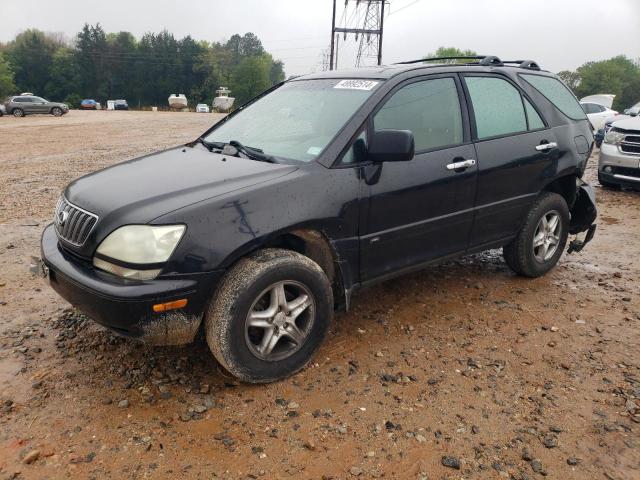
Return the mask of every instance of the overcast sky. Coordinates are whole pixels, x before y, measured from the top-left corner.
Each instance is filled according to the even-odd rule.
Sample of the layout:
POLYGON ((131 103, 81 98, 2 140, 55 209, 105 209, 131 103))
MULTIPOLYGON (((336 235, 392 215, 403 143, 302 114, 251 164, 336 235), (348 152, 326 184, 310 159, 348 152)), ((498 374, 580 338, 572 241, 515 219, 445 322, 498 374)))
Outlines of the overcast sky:
MULTIPOLYGON (((573 69, 587 61, 605 59, 620 54, 636 59, 640 58, 640 0, 390 0, 385 23, 383 62, 388 63, 421 57, 441 46, 453 46, 511 59, 521 58, 537 60, 543 68, 553 71, 573 69)), ((332 0, 0 0, 0 41, 8 41, 21 31, 30 28, 63 33, 72 38, 84 23, 101 23, 107 32, 129 31, 138 37, 149 31, 157 32, 165 28, 179 37, 189 34, 197 40, 223 41, 235 33, 253 32, 259 36, 267 50, 285 63, 285 70, 288 75, 306 73, 321 68, 322 50, 327 48, 330 38, 332 0)), ((355 40, 352 36, 340 47, 340 68, 354 65, 355 40)))

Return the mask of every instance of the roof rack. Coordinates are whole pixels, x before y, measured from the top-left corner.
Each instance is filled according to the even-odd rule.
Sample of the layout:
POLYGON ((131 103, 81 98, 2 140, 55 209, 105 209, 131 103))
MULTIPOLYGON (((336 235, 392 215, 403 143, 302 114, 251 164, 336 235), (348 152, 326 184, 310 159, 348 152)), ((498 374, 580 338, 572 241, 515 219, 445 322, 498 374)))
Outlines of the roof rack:
POLYGON ((542 70, 538 63, 533 60, 515 60, 513 61, 503 61, 504 64, 517 64, 519 68, 534 70, 538 71, 542 70))
POLYGON ((494 66, 504 66, 504 64, 517 64, 519 68, 534 70, 541 70, 540 66, 534 60, 525 60, 503 61, 496 56, 486 55, 481 55, 477 56, 456 56, 432 57, 407 61, 399 62, 396 64, 412 64, 443 60, 474 60, 471 62, 466 62, 459 65, 471 65, 494 66))

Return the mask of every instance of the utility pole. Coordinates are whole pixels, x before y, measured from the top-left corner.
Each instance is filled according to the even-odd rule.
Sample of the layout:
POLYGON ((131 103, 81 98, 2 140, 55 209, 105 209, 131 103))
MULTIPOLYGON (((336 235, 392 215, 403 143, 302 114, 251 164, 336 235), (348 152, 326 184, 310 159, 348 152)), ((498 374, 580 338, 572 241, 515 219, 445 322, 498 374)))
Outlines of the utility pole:
POLYGON ((364 64, 366 58, 375 58, 378 65, 382 65, 382 49, 385 5, 390 0, 344 0, 344 6, 340 20, 337 22, 337 15, 336 0, 333 0, 332 33, 331 40, 330 69, 337 68, 337 33, 343 34, 343 39, 346 43, 349 34, 354 34, 356 42, 359 42, 356 58, 356 67, 364 64))
POLYGON ((329 69, 332 70, 334 69, 334 43, 335 31, 336 9, 336 0, 333 0, 332 26, 331 36, 330 59, 329 69))

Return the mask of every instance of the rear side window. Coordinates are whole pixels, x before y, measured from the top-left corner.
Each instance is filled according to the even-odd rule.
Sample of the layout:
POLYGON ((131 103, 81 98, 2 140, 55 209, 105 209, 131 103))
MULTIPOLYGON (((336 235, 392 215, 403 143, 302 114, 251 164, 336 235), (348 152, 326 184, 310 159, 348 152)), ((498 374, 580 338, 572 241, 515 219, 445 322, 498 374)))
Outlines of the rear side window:
POLYGON ((545 125, 541 118, 531 103, 525 98, 523 98, 524 103, 528 121, 528 126, 529 130, 535 130, 545 128, 545 125))
POLYGON ((506 80, 493 77, 465 77, 465 82, 472 102, 475 120, 477 137, 481 139, 526 131, 528 127, 522 98, 518 90, 506 80))
POLYGON ((520 74, 520 77, 532 86, 548 99, 552 103, 564 114, 571 119, 578 120, 586 119, 586 115, 575 97, 563 83, 555 78, 538 75, 526 74, 520 74))
POLYGON ((374 116, 374 126, 375 130, 394 129, 410 130, 414 134, 416 152, 430 150, 460 144, 463 140, 463 130, 460 104, 455 82, 452 78, 439 78, 412 83, 402 88, 395 93, 374 116))

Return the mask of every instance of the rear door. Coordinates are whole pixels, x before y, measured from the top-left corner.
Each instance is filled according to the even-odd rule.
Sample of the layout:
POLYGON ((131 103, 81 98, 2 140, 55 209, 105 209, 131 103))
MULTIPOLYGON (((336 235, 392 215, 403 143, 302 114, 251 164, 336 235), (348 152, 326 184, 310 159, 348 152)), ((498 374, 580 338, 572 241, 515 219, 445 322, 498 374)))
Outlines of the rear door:
POLYGON ((532 103, 508 77, 496 74, 464 74, 463 78, 470 111, 472 129, 479 167, 475 217, 471 237, 471 248, 494 245, 510 238, 519 230, 525 215, 538 193, 549 171, 554 172, 553 167, 559 156, 555 134, 546 124, 532 103))
POLYGON ((410 130, 414 133, 416 154, 409 162, 389 162, 371 168, 381 167, 379 178, 368 186, 368 208, 361 238, 361 278, 364 282, 416 266, 434 259, 464 251, 467 247, 472 220, 477 176, 474 147, 471 143, 465 104, 460 102, 462 88, 458 77, 454 74, 416 78, 399 85, 386 97, 372 116, 369 130, 399 129, 410 130), (453 163, 466 161, 467 165, 453 170, 453 163))

